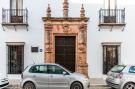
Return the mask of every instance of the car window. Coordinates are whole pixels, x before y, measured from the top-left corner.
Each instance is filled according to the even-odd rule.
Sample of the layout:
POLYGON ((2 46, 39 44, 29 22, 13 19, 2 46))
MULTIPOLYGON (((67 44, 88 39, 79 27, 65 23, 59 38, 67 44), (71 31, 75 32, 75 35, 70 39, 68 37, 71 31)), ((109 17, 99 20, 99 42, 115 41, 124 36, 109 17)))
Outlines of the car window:
POLYGON ((54 65, 50 65, 49 64, 48 69, 49 74, 63 74, 63 72, 66 72, 64 69, 58 66, 54 65))
POLYGON ((111 70, 111 72, 115 72, 118 73, 122 72, 125 67, 124 65, 118 65, 114 66, 111 70))
POLYGON ((129 69, 129 73, 135 73, 135 66, 131 66, 129 69))
POLYGON ((43 65, 35 65, 37 66, 32 66, 29 71, 31 73, 47 73, 47 66, 43 65))

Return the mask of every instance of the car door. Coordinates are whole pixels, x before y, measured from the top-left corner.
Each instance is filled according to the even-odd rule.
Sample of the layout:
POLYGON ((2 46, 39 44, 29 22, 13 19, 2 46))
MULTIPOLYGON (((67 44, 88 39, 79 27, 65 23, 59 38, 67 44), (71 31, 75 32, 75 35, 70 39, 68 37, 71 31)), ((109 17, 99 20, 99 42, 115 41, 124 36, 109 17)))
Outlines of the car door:
POLYGON ((48 78, 47 66, 45 65, 36 65, 32 67, 31 68, 29 72, 31 73, 32 80, 33 79, 37 84, 37 88, 40 89, 48 89, 49 85, 48 87, 49 76, 48 78))
POLYGON ((50 65, 48 66, 49 78, 49 89, 69 89, 70 76, 68 72, 63 69, 62 67, 55 65, 50 65), (63 74, 64 73, 66 74, 63 74))

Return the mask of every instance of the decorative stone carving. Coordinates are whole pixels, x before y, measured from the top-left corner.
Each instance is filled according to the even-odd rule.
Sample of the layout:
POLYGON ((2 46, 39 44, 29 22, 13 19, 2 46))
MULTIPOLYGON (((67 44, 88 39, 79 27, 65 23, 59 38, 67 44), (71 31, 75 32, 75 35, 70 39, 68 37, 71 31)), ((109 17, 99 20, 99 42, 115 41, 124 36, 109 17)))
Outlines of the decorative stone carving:
POLYGON ((68 17, 68 10, 69 6, 67 5, 69 5, 68 0, 64 0, 63 7, 63 15, 64 17, 68 17))
POLYGON ((83 23, 79 26, 80 31, 81 30, 87 30, 87 24, 83 23))
POLYGON ((46 48, 46 52, 52 52, 52 47, 49 45, 47 45, 46 48))
POLYGON ((50 44, 51 42, 51 31, 47 30, 49 31, 46 31, 46 37, 47 39, 46 38, 46 43, 50 44))
POLYGON ((49 24, 45 24, 45 30, 52 30, 53 26, 51 23, 47 23, 49 24))
POLYGON ((47 13, 47 17, 50 18, 51 16, 51 11, 50 4, 48 4, 47 13))
POLYGON ((56 17, 50 18, 51 16, 51 10, 49 5, 48 4, 47 17, 43 17, 43 19, 45 26, 45 57, 45 62, 48 63, 55 63, 55 37, 58 36, 72 36, 76 37, 76 42, 75 40, 76 46, 75 51, 76 51, 75 68, 76 66, 75 71, 83 74, 88 75, 88 68, 86 56, 87 56, 87 50, 86 52, 87 44, 87 20, 88 22, 89 18, 85 17, 85 11, 83 5, 82 5, 80 17, 69 18, 68 15, 68 0, 64 0, 63 7, 63 14, 64 18, 62 17, 56 17))
POLYGON ((79 39, 79 43, 86 43, 87 39, 87 34, 86 29, 87 31, 87 25, 85 24, 81 24, 79 27, 80 31, 79 36, 80 41, 79 39))
POLYGON ((85 18, 85 12, 83 4, 82 5, 80 12, 80 16, 81 18, 85 18))
POLYGON ((79 47, 79 51, 85 53, 86 53, 86 49, 84 45, 82 45, 79 47))
POLYGON ((63 27, 63 31, 64 33, 68 33, 69 29, 69 25, 68 24, 64 24, 63 27))
POLYGON ((86 43, 87 37, 86 38, 86 34, 87 36, 86 31, 80 31, 79 36, 79 43, 86 43))

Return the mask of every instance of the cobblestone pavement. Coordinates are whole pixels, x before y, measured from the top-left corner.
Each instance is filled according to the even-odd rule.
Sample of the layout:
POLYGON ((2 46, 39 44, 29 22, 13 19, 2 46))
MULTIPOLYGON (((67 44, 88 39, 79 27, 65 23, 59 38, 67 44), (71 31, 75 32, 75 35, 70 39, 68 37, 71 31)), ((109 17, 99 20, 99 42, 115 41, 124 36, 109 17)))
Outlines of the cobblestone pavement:
POLYGON ((3 89, 21 89, 20 86, 21 85, 14 85, 16 86, 10 85, 6 88, 3 89))

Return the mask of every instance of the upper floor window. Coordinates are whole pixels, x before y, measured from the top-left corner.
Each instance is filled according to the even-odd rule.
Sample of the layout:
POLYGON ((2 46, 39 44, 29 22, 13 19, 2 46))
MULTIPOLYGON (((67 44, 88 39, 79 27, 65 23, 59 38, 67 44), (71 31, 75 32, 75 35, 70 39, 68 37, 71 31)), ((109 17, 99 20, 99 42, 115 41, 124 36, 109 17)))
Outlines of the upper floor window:
POLYGON ((104 0, 104 9, 117 9, 117 0, 104 0))
POLYGON ((23 0, 10 0, 10 9, 23 9, 23 0))
POLYGON ((122 31, 123 31, 126 24, 125 23, 125 9, 117 9, 117 0, 104 0, 104 8, 101 8, 99 11, 99 28, 100 26, 99 30, 100 30, 102 26, 109 26, 110 28, 111 31, 113 27, 116 26, 122 27, 122 31))

